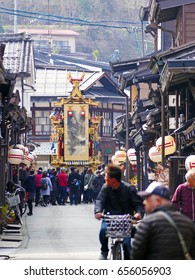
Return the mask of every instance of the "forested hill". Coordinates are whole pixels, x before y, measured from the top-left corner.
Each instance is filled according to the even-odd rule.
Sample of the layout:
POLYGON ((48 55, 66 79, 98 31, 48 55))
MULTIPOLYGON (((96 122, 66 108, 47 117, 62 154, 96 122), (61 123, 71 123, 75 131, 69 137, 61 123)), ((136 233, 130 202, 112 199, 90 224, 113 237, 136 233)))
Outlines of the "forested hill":
MULTIPOLYGON (((142 56, 142 47, 141 24, 139 17, 139 11, 141 6, 147 6, 150 0, 61 0, 8 0, 0 2, 0 18, 1 32, 13 32, 14 20, 14 9, 18 12, 17 23, 18 27, 25 28, 67 29, 71 29, 78 32, 80 35, 77 40, 77 52, 86 53, 99 60, 103 61, 107 61, 118 58, 124 60, 142 56)), ((152 39, 145 36, 146 51, 152 50, 152 39)))

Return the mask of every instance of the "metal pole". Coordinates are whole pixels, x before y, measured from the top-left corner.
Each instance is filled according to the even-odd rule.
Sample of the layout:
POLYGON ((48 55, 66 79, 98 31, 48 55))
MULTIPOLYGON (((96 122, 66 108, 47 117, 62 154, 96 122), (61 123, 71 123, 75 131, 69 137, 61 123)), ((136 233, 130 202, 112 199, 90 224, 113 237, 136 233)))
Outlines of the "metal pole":
MULTIPOLYGON (((125 146, 126 150, 126 154, 129 148, 129 115, 128 117, 129 112, 128 108, 129 104, 129 99, 127 94, 125 94, 126 96, 126 144, 125 146)), ((126 155, 126 181, 129 182, 129 170, 130 172, 129 167, 130 167, 128 158, 126 155)))
POLYGON ((17 0, 14 0, 14 33, 17 33, 17 13, 16 15, 17 11, 16 13, 17 9, 17 0))

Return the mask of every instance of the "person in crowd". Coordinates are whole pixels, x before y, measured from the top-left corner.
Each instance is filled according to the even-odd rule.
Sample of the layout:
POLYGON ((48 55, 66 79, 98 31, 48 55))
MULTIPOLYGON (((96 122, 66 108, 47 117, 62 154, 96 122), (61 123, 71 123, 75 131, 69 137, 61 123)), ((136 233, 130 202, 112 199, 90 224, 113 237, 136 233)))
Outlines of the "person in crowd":
POLYGON ((35 202, 35 206, 39 206, 38 205, 40 202, 41 186, 41 183, 40 182, 42 178, 42 175, 43 171, 42 167, 39 167, 36 174, 35 175, 36 189, 35 202))
MULTIPOLYGON (((118 215, 129 214, 133 215, 135 219, 140 219, 144 216, 144 211, 143 202, 140 196, 137 195, 136 189, 127 183, 121 181, 122 172, 120 167, 110 164, 106 167, 105 176, 105 183, 102 187, 95 202, 95 206, 94 210, 96 219, 100 220, 104 214, 108 213, 112 215, 118 215)), ((109 251, 108 244, 108 239, 106 236, 106 231, 107 227, 106 223, 103 219, 102 221, 99 235, 99 239, 101 244, 101 252, 100 259, 103 260, 107 259, 108 251, 109 251)), ((124 239, 124 245, 123 243, 124 252, 124 256, 125 260, 130 259, 131 239, 130 237, 124 239)))
POLYGON ((42 178, 40 182, 41 184, 41 195, 43 200, 42 202, 42 206, 46 207, 49 204, 50 200, 50 194, 52 190, 52 184, 50 178, 49 179, 47 171, 44 171, 42 175, 42 178), (47 185, 47 186, 46 190, 45 187, 43 190, 42 185, 45 181, 47 185))
POLYGON ((93 179, 95 176, 93 173, 92 168, 88 168, 88 169, 84 178, 84 189, 86 193, 85 194, 85 199, 84 203, 92 203, 93 201, 93 187, 92 183, 93 179))
POLYGON ((66 168, 64 167, 63 166, 60 170, 60 173, 58 175, 59 193, 58 204, 60 205, 64 205, 66 204, 67 196, 68 179, 68 176, 66 172, 66 168))
POLYGON ((79 203, 82 203, 80 202, 85 200, 84 182, 84 178, 86 174, 88 167, 84 167, 83 171, 81 173, 81 179, 80 192, 79 199, 79 203))
POLYGON ((185 176, 186 182, 185 182, 177 187, 173 195, 172 199, 172 203, 176 208, 180 212, 188 217, 195 223, 195 169, 188 170, 185 176))
POLYGON ((57 203, 59 192, 58 176, 56 169, 54 172, 53 170, 53 174, 50 179, 52 184, 51 199, 51 204, 53 205, 57 205, 57 203))
POLYGON ((104 182, 104 178, 102 174, 101 176, 101 171, 99 170, 96 171, 96 176, 94 177, 92 181, 93 195, 93 201, 95 202, 96 199, 105 181, 104 182))
POLYGON ((25 180, 24 183, 25 188, 26 192, 26 198, 28 206, 29 212, 27 214, 28 216, 32 216, 33 214, 33 203, 35 195, 36 189, 36 183, 35 179, 34 170, 30 170, 29 173, 29 174, 25 180))
POLYGON ((144 203, 145 210, 147 214, 141 221, 137 227, 137 228, 132 245, 131 255, 131 259, 136 260, 184 260, 185 258, 177 231, 180 232, 186 244, 186 246, 192 258, 195 259, 195 227, 191 220, 177 211, 171 203, 170 198, 170 193, 169 189, 159 182, 153 181, 146 190, 138 193, 145 198, 144 203), (163 214, 165 213, 170 217, 177 226, 177 230, 173 226, 163 214))
POLYGON ((81 175, 76 171, 74 167, 71 167, 70 169, 71 171, 68 178, 68 183, 70 190, 70 205, 74 205, 72 204, 78 205, 79 201, 79 192, 81 181, 81 175))

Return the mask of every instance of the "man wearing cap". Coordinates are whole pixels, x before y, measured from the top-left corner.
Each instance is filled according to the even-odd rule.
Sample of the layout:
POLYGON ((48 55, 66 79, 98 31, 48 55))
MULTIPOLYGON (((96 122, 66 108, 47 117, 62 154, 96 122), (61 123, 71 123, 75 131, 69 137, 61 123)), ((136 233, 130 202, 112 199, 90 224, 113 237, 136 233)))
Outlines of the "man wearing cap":
POLYGON ((185 259, 178 235, 176 230, 162 214, 164 212, 169 215, 176 225, 182 236, 186 244, 186 246, 192 258, 195 259, 195 229, 194 225, 191 220, 183 215, 176 211, 175 207, 171 203, 170 198, 170 194, 169 189, 159 182, 152 182, 145 191, 139 192, 137 193, 144 197, 144 204, 145 210, 147 214, 142 220, 138 226, 135 234, 131 252, 131 259, 136 260, 183 260, 185 259))

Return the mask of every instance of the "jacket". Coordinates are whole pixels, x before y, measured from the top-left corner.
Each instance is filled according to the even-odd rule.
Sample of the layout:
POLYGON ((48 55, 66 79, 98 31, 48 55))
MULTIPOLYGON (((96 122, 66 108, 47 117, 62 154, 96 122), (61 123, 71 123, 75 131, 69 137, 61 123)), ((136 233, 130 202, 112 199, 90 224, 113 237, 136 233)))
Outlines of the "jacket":
POLYGON ((58 181, 59 187, 67 187, 68 185, 68 177, 66 173, 64 172, 60 172, 58 176, 58 181))
POLYGON ((140 196, 138 196, 135 188, 124 182, 121 182, 119 188, 115 189, 115 190, 110 187, 107 187, 106 184, 103 185, 97 197, 94 210, 95 214, 100 212, 100 213, 104 212, 106 215, 106 213, 110 213, 112 215, 126 214, 130 214, 133 215, 134 211, 143 215, 144 211, 143 202, 140 196))
POLYGON ((35 193, 36 189, 35 182, 35 177, 34 175, 30 175, 25 179, 24 184, 26 192, 35 193))
POLYGON ((41 195, 44 195, 42 196, 46 195, 50 195, 50 193, 52 190, 52 185, 51 181, 49 177, 46 177, 41 179, 41 184, 43 180, 46 180, 48 185, 48 186, 46 190, 41 189, 41 195))
POLYGON ((41 183, 40 182, 42 178, 42 172, 38 172, 35 176, 36 186, 36 188, 41 188, 41 183))
POLYGON ((172 203, 176 208, 179 211, 187 216, 193 221, 195 222, 195 189, 188 187, 187 183, 182 183, 184 184, 180 184, 175 191, 175 192, 172 198, 172 203))
POLYGON ((186 245, 193 259, 195 259, 195 226, 191 220, 178 212, 176 210, 172 204, 170 203, 165 205, 157 207, 154 211, 143 218, 137 228, 132 245, 131 255, 131 259, 136 260, 183 260, 185 259, 176 230, 169 223, 166 218, 156 213, 159 211, 164 211, 173 219, 182 235, 186 243, 186 245))

